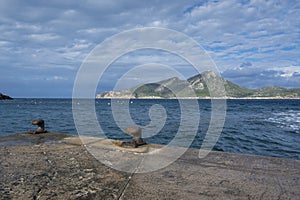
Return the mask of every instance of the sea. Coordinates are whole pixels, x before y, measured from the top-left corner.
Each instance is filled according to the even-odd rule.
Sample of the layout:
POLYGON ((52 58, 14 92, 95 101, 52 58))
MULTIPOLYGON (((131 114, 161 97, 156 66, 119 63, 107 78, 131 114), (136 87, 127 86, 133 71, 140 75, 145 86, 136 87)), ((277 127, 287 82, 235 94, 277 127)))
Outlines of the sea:
MULTIPOLYGON (((300 100, 290 99, 228 99, 226 102, 226 110, 225 121, 213 150, 227 152, 259 155, 279 157, 296 159, 300 159, 300 100)), ((113 100, 115 104, 124 105, 128 110, 129 116, 134 123, 139 126, 144 127, 152 123, 151 112, 151 108, 158 105, 165 110, 162 114, 154 115, 159 130, 154 134, 146 137, 146 142, 167 145, 175 138, 179 129, 184 130, 184 124, 187 120, 197 125, 195 134, 189 147, 192 148, 201 148, 203 141, 212 122, 212 101, 208 99, 202 99, 196 100, 199 110, 195 110, 183 111, 181 106, 180 101, 184 101, 188 106, 191 100, 187 99, 182 100, 170 99, 138 99, 124 100, 113 100), (184 112, 185 114, 185 121, 181 119, 184 112), (195 118, 195 112, 200 116, 195 118)), ((0 101, 0 136, 2 136, 34 130, 36 127, 31 124, 32 120, 41 118, 45 120, 45 128, 49 131, 66 133, 74 135, 82 134, 76 128, 73 115, 72 99, 17 99, 0 101)), ((107 138, 123 140, 128 140, 131 138, 123 133, 122 129, 116 121, 113 112, 111 99, 97 99, 92 101, 94 105, 97 122, 101 128, 101 133, 104 133, 107 138)), ((93 129, 88 134, 97 138, 99 130, 93 129)), ((78 100, 77 104, 84 105, 85 101, 78 100)), ((85 118, 88 127, 90 118, 85 118)))

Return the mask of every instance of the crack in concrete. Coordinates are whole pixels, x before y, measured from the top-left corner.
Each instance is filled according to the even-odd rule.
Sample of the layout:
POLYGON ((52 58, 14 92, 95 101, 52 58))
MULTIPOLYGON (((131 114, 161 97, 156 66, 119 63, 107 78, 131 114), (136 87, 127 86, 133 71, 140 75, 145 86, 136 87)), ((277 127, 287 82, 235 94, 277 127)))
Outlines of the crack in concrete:
POLYGON ((129 184, 132 179, 134 175, 138 169, 140 165, 144 159, 145 157, 143 156, 142 158, 135 169, 134 170, 130 175, 128 178, 128 179, 124 185, 121 189, 117 197, 118 200, 122 199, 123 195, 124 195, 127 188, 128 188, 129 184))

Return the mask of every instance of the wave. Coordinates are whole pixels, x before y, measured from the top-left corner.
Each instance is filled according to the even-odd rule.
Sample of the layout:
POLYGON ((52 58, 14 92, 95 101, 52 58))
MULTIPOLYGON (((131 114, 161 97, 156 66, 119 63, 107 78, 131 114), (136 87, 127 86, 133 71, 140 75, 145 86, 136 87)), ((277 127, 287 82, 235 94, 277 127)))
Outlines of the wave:
POLYGON ((295 110, 289 110, 285 112, 275 112, 271 114, 274 116, 269 117, 266 121, 274 123, 277 127, 289 129, 298 132, 296 133, 300 133, 300 112, 295 110))

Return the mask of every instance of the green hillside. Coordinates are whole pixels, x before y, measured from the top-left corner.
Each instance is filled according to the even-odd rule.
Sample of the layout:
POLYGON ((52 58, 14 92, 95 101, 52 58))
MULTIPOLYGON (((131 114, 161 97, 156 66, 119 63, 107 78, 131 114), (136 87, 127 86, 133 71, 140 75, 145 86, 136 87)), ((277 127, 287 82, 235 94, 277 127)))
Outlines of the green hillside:
POLYGON ((231 82, 222 78, 212 71, 207 71, 200 74, 194 76, 186 80, 182 80, 176 77, 168 79, 155 83, 151 83, 145 84, 132 88, 126 90, 116 91, 112 91, 100 94, 97 95, 97 98, 143 98, 147 97, 152 98, 174 98, 175 94, 179 97, 194 97, 205 98, 213 96, 213 97, 228 98, 253 98, 258 97, 273 98, 300 98, 300 88, 289 89, 275 86, 270 86, 252 90, 252 89, 245 88, 231 82), (211 87, 207 87, 208 84, 211 87), (223 92, 225 87, 225 93, 223 92), (211 90, 212 94, 209 94, 211 90))

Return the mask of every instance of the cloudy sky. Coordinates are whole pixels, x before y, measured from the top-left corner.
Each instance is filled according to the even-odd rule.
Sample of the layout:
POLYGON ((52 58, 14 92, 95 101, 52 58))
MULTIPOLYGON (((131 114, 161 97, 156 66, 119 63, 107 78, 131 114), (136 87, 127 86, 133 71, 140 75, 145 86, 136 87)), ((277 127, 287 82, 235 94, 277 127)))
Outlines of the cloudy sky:
MULTIPOLYGON (((168 0, 161 1, 121 0, 77 0, 58 0, 47 1, 41 0, 0 0, 0 91, 14 97, 71 97, 77 72, 87 55, 99 44, 109 37, 124 31, 144 27, 157 27, 166 28, 178 31, 197 41, 214 61, 223 77, 245 87, 254 88, 270 85, 276 85, 284 87, 300 87, 300 4, 295 1, 264 1, 256 0, 252 1, 242 0, 213 1, 191 0, 180 1, 168 0)), ((172 56, 150 51, 143 51, 134 56, 126 55, 117 62, 121 63, 125 60, 128 65, 147 65, 147 63, 159 63, 167 66, 168 61, 175 63, 178 70, 183 64, 175 58, 170 60, 172 56)), ((127 73, 116 67, 108 71, 99 86, 98 91, 104 91, 113 88, 115 81, 109 75, 127 73)), ((184 76, 195 75, 189 70, 181 70, 184 76)))

